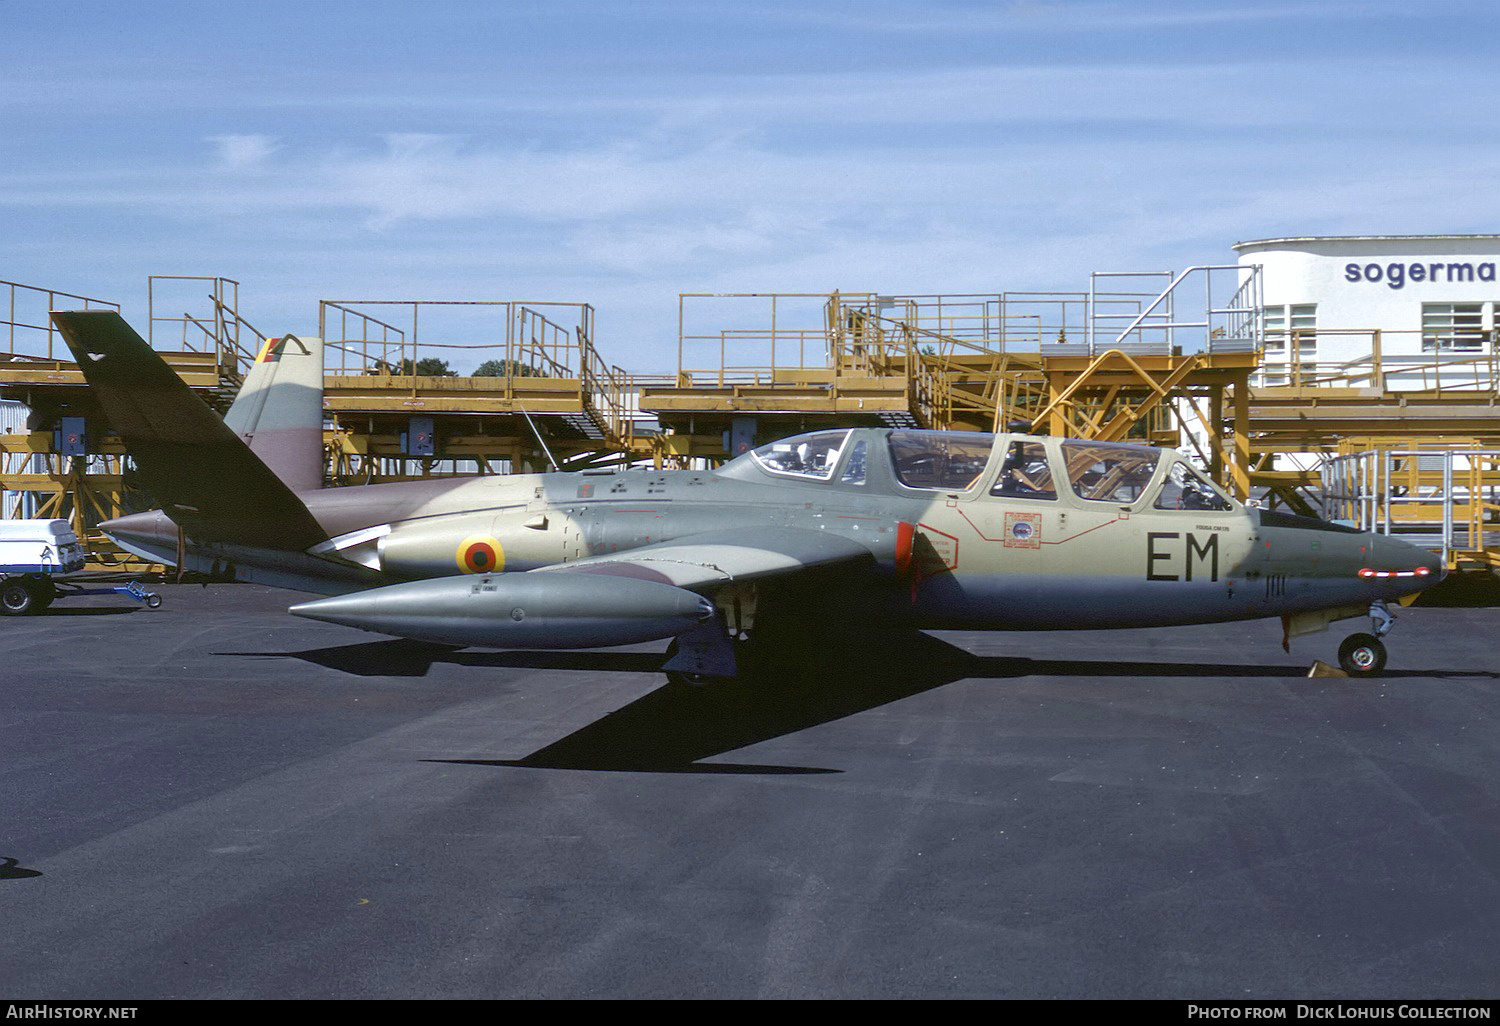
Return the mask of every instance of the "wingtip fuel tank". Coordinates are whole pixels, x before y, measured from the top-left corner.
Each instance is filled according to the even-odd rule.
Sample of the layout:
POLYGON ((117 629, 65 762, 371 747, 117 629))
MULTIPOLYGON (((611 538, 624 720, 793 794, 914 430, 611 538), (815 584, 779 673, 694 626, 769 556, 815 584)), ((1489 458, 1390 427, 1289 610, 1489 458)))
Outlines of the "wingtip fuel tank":
POLYGON ((567 571, 479 575, 421 580, 292 605, 292 614, 370 631, 434 643, 497 648, 591 648, 647 642, 679 636, 714 616, 714 603, 696 593, 659 582, 594 573, 567 571))

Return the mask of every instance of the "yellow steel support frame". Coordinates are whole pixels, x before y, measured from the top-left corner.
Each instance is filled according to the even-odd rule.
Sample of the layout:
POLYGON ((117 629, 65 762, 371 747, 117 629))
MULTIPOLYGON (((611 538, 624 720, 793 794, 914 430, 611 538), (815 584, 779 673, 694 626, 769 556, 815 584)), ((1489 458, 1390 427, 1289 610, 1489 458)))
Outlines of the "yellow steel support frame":
POLYGON ((1206 417, 1190 389, 1191 379, 1200 372, 1210 369, 1207 354, 1192 354, 1174 358, 1173 366, 1154 372, 1126 352, 1114 348, 1095 357, 1079 372, 1065 376, 1049 370, 1049 401, 1035 416, 1051 435, 1117 442, 1128 438, 1132 430, 1175 398, 1185 401, 1205 430, 1211 452, 1209 465, 1214 478, 1226 482, 1236 497, 1242 501, 1250 495, 1250 441, 1248 368, 1228 372, 1233 401, 1233 427, 1227 449, 1222 438, 1224 382, 1217 382, 1210 386, 1211 413, 1206 417))
POLYGON ((1048 403, 1037 415, 1048 422, 1049 432, 1060 437, 1082 437, 1100 441, 1118 441, 1126 437, 1133 426, 1171 397, 1172 392, 1200 366, 1201 357, 1197 354, 1184 357, 1176 367, 1159 380, 1126 353, 1113 348, 1099 355, 1065 387, 1052 393, 1048 403), (1101 422, 1122 395, 1123 386, 1103 384, 1101 380, 1105 372, 1116 375, 1123 369, 1146 389, 1145 398, 1133 405, 1121 401, 1113 418, 1101 426, 1101 422), (1080 397, 1088 390, 1104 389, 1104 401, 1090 404, 1095 411, 1091 417, 1080 397))
POLYGON ((659 415, 726 414, 797 411, 813 416, 902 415, 924 428, 986 430, 1027 414, 1041 405, 1045 387, 1036 355, 1006 352, 994 308, 998 296, 888 296, 836 293, 679 295, 679 364, 674 385, 653 384, 646 407, 659 415), (689 330, 688 301, 706 299, 750 302, 762 305, 769 318, 769 329, 689 330), (819 306, 816 323, 804 320, 815 303, 819 306))

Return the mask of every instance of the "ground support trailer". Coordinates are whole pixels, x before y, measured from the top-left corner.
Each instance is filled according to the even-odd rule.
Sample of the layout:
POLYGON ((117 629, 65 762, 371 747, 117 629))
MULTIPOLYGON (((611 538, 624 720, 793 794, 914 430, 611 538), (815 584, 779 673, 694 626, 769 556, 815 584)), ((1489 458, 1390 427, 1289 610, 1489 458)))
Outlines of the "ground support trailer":
POLYGON ((138 582, 102 587, 87 587, 82 581, 69 577, 84 568, 86 559, 78 539, 67 520, 0 520, 0 615, 22 615, 46 610, 57 598, 85 594, 127 594, 154 609, 161 604, 161 597, 148 591, 138 582))

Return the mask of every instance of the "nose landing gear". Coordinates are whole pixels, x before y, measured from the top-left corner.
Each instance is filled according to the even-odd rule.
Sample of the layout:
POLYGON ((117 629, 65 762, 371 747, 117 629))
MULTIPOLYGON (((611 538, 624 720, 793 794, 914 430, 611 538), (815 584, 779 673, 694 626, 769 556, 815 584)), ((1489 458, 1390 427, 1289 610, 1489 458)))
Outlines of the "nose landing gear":
POLYGON ((1370 676, 1380 672, 1386 666, 1387 650, 1381 639, 1394 627, 1395 617, 1388 611, 1385 600, 1377 600, 1370 606, 1369 613, 1372 625, 1372 633, 1354 633, 1344 640, 1339 649, 1339 661, 1342 668, 1353 676, 1370 676))

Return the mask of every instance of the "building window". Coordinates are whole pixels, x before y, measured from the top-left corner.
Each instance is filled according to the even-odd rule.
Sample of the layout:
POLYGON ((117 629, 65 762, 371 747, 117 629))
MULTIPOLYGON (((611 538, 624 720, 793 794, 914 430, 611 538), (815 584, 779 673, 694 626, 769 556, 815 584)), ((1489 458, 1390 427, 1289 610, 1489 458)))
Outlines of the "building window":
POLYGON ((1422 308, 1422 351, 1431 353, 1476 352, 1481 350, 1486 337, 1483 325, 1483 303, 1423 303, 1422 308))
POLYGON ((1264 368, 1259 382, 1264 385, 1283 385, 1309 379, 1315 375, 1317 350, 1316 304, 1296 304, 1292 305, 1272 305, 1264 308, 1264 368))

